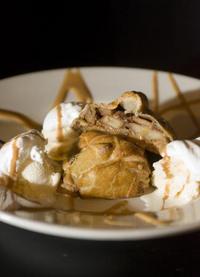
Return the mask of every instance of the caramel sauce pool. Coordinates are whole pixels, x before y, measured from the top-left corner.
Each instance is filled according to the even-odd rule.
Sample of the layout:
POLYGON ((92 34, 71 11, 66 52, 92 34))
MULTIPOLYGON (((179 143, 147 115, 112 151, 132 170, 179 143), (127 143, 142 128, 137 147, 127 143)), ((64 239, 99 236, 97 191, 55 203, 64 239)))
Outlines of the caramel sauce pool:
POLYGON ((22 208, 15 211, 13 213, 19 216, 27 216, 31 219, 57 224, 71 226, 76 226, 98 228, 104 228, 102 227, 111 228, 134 228, 141 227, 141 223, 145 227, 151 226, 162 227, 170 224, 174 220, 167 220, 163 221, 158 219, 156 213, 146 212, 137 212, 132 210, 127 207, 128 201, 124 200, 120 200, 119 202, 107 209, 103 211, 88 211, 72 209, 66 210, 58 210, 53 208, 22 208))

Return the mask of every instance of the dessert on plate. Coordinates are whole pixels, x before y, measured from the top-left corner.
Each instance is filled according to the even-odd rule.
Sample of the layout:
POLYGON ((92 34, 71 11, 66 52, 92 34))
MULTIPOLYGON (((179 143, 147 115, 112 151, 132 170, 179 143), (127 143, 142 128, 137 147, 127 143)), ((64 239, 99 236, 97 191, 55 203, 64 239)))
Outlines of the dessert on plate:
POLYGON ((128 91, 111 103, 92 103, 76 102, 60 103, 49 112, 44 120, 42 132, 31 130, 12 139, 0 149, 0 172, 1 176, 0 180, 1 186, 8 188, 13 192, 26 199, 47 206, 54 205, 60 195, 71 197, 115 199, 136 197, 147 193, 151 187, 151 167, 146 154, 147 150, 159 154, 173 138, 173 134, 167 123, 162 119, 157 117, 148 107, 148 101, 145 95, 139 92, 128 91))
POLYGON ((94 131, 100 131, 112 135, 121 136, 144 149, 160 154, 167 143, 173 139, 173 132, 168 123, 150 110, 148 106, 148 101, 145 95, 140 92, 129 91, 124 93, 114 101, 108 104, 102 103, 69 103, 65 104, 61 103, 48 113, 44 121, 42 133, 48 141, 47 147, 47 151, 54 159, 65 159, 66 155, 66 151, 70 151, 73 147, 81 132, 94 131), (62 152, 65 155, 62 157, 62 152))
POLYGON ((175 140, 174 132, 166 121, 150 109, 147 97, 142 92, 127 91, 110 103, 100 103, 92 102, 92 96, 88 94, 88 88, 84 85, 80 88, 84 93, 84 97, 80 98, 80 101, 64 102, 64 94, 56 99, 53 109, 48 112, 44 120, 42 128, 37 125, 38 130, 32 129, 13 138, 2 146, 0 150, 0 197, 2 209, 17 208, 22 206, 31 207, 50 207, 58 209, 73 208, 72 201, 75 197, 84 199, 89 198, 115 200, 126 198, 140 197, 150 211, 183 205, 199 197, 200 171, 200 139, 186 141, 175 140), (156 157, 156 162, 152 163, 150 156, 156 157))

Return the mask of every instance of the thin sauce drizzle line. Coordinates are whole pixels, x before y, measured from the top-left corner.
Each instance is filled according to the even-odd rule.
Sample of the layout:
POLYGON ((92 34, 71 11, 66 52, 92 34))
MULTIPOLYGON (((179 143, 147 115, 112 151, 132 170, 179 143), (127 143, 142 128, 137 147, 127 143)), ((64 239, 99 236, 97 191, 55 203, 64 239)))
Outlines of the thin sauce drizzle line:
POLYGON ((55 101, 54 99, 53 107, 55 107, 66 99, 70 91, 72 91, 75 95, 77 101, 84 102, 92 102, 93 98, 91 93, 79 69, 77 68, 71 68, 67 70, 66 69, 64 76, 60 89, 59 88, 55 101))
POLYGON ((19 157, 19 147, 18 149, 16 142, 18 141, 15 139, 12 144, 12 157, 10 165, 10 175, 15 178, 16 177, 17 169, 17 165, 16 165, 18 157, 19 157))
MULTIPOLYGON (((159 114, 162 115, 168 112, 175 110, 175 111, 177 110, 184 109, 184 107, 182 103, 180 104, 172 105, 172 106, 164 108, 159 111, 159 114)), ((189 106, 194 105, 196 105, 200 103, 200 99, 193 99, 195 100, 191 100, 187 101, 187 103, 189 106)))
MULTIPOLYGON (((164 171, 167 178, 168 179, 172 178, 173 177, 170 171, 170 158, 168 157, 166 161, 164 161, 166 162, 162 164, 163 171, 164 171)), ((163 200, 163 204, 161 209, 163 210, 165 206, 165 202, 169 197, 170 188, 170 184, 168 182, 165 186, 164 194, 162 200, 163 200)))
MULTIPOLYGON (((195 133, 189 136, 188 139, 194 139, 194 138, 199 136, 200 134, 200 129, 199 127, 200 125, 193 112, 191 108, 192 105, 196 105, 200 103, 200 99, 196 99, 190 100, 187 101, 185 97, 182 93, 172 73, 169 73, 170 82, 171 82, 176 94, 176 95, 181 102, 181 103, 166 107, 162 109, 158 108, 159 109, 159 113, 161 116, 169 112, 180 110, 186 110, 186 112, 188 112, 190 117, 194 124, 197 129, 195 133), (181 100, 180 98, 181 96, 181 100), (189 112, 188 110, 189 108, 189 112), (192 116, 191 114, 192 112, 192 116), (196 125, 195 123, 196 121, 196 125)), ((152 83, 155 82, 154 81, 152 76, 152 83)), ((154 85, 152 84, 152 88, 154 85)), ((154 95, 153 96, 154 98, 154 95)))
POLYGON ((152 77, 152 99, 153 97, 152 107, 153 111, 158 112, 159 110, 159 94, 158 79, 158 75, 157 71, 154 71, 152 77))
POLYGON ((199 132, 200 130, 200 124, 196 118, 193 112, 187 102, 184 95, 182 93, 172 73, 168 73, 168 77, 171 83, 173 88, 174 88, 174 91, 185 109, 188 113, 191 119, 198 130, 199 132))
POLYGON ((34 129, 41 130, 42 126, 38 123, 27 116, 21 113, 8 110, 4 109, 0 109, 0 120, 8 121, 13 122, 15 122, 20 125, 26 129, 34 129))
POLYGON ((62 110, 61 110, 62 108, 60 104, 56 106, 57 116, 57 128, 56 133, 57 139, 58 141, 62 141, 63 139, 62 123, 62 110))

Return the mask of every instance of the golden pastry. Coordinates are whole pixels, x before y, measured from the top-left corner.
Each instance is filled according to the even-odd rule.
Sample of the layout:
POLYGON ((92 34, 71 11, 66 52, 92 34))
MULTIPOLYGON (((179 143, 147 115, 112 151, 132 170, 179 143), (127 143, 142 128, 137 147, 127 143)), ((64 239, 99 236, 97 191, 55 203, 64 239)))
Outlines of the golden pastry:
POLYGON ((119 137, 101 133, 99 132, 85 132, 80 137, 80 153, 78 154, 68 162, 64 162, 64 175, 63 186, 69 193, 83 197, 90 197, 112 199, 135 197, 144 194, 150 186, 150 170, 149 165, 144 153, 144 150, 125 140, 119 137))

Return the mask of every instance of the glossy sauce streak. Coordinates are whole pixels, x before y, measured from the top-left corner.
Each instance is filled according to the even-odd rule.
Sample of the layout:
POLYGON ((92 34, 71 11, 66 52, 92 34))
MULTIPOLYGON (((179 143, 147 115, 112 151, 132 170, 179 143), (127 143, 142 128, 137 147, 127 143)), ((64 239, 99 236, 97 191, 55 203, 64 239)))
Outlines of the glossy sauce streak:
POLYGON ((17 141, 15 139, 12 144, 12 157, 10 165, 10 175, 13 177, 15 177, 17 172, 16 164, 18 159, 19 153, 19 149, 16 144, 17 141))
MULTIPOLYGON (((171 158, 167 157, 165 163, 162 164, 163 169, 166 175, 166 178, 169 179, 173 177, 170 171, 170 159, 171 158)), ((164 201, 168 199, 169 196, 169 192, 170 184, 166 184, 164 193, 163 198, 163 200, 164 201)), ((164 208, 164 204, 166 203, 163 202, 163 208, 164 208)))
POLYGON ((156 71, 153 73, 152 80, 152 109, 156 112, 158 112, 159 108, 159 95, 158 80, 158 75, 156 71))
POLYGON ((166 184, 165 189, 164 195, 163 198, 164 201, 168 199, 169 195, 169 189, 170 185, 168 184, 166 184))
POLYGON ((176 197, 179 197, 184 190, 185 188, 185 184, 184 184, 179 192, 176 193, 176 197))
POLYGON ((168 157, 165 158, 165 163, 162 164, 163 171, 165 172, 167 179, 169 179, 173 177, 173 176, 170 171, 170 158, 168 157))
POLYGON ((190 137, 190 139, 199 136, 200 128, 200 124, 193 111, 191 107, 191 105, 193 105, 199 103, 200 99, 198 99, 187 101, 185 97, 182 93, 177 82, 174 77, 172 73, 168 73, 168 77, 171 84, 174 92, 177 99, 179 99, 180 103, 163 109, 163 110, 160 109, 159 104, 159 94, 160 96, 158 85, 158 73, 155 71, 152 76, 152 109, 156 112, 160 111, 159 112, 160 115, 164 115, 164 114, 174 110, 174 111, 178 110, 183 109, 186 111, 193 123, 197 130, 195 134, 190 137))
POLYGON ((57 111, 57 135, 56 133, 57 139, 58 141, 62 141, 63 139, 62 124, 62 118, 61 105, 57 105, 56 109, 57 111))

